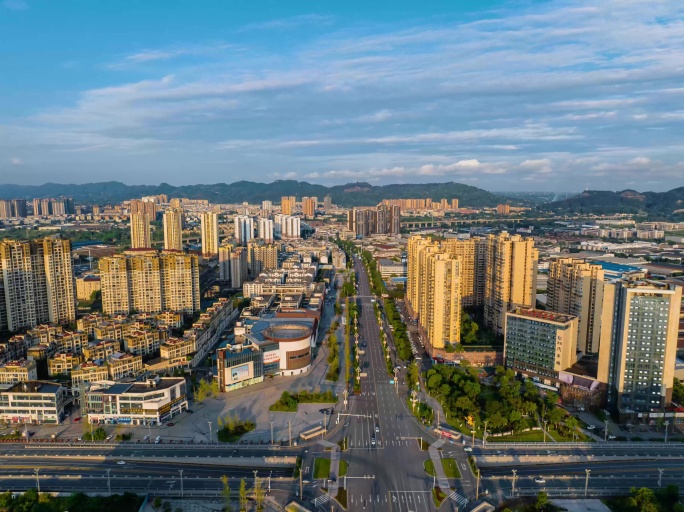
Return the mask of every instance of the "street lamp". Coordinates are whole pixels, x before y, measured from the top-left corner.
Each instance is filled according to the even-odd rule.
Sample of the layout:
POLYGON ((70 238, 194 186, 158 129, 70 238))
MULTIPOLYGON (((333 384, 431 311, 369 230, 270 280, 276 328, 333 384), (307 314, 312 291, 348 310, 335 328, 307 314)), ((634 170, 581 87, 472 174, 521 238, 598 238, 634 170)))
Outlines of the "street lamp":
POLYGON ((271 484, 272 470, 269 475, 268 482, 268 491, 270 494, 271 488, 271 484))
POLYGON ((109 468, 108 467, 106 471, 107 473, 107 479, 108 491, 110 497, 112 495, 111 490, 111 482, 110 475, 111 469, 109 468))
POLYGON ((604 436, 604 442, 607 442, 608 430, 608 419, 605 419, 604 421, 605 425, 604 436))
POLYGON ((183 469, 179 469, 180 476, 181 492, 181 498, 185 497, 184 496, 184 492, 183 477, 183 469))
POLYGON ((513 476, 512 483, 512 496, 515 497, 515 487, 517 471, 516 469, 512 469, 513 476))
POLYGON ((487 427, 487 421, 484 421, 484 429, 483 433, 482 446, 484 447, 486 443, 487 427))
POLYGON ((274 443, 273 426, 274 422, 272 421, 268 422, 270 423, 271 441, 271 445, 275 444, 274 443))
POLYGON ((543 421, 544 425, 544 443, 546 443, 547 427, 548 420, 545 420, 543 421))
POLYGON ((37 493, 40 494, 40 487, 39 474, 39 470, 37 467, 34 471, 36 478, 37 489, 37 493))
POLYGON ((258 475, 258 470, 254 470, 253 473, 254 473, 255 481, 255 489, 257 488, 258 484, 258 480, 257 473, 258 475))
POLYGON ((208 421, 209 431, 209 442, 211 443, 213 442, 212 429, 212 421, 208 421))
POLYGON ((590 469, 585 469, 586 474, 585 487, 584 496, 586 500, 587 492, 588 488, 589 478, 591 471, 590 469))
POLYGON ((669 420, 665 420, 664 425, 665 423, 665 438, 664 440, 666 444, 667 442, 668 432, 669 420))

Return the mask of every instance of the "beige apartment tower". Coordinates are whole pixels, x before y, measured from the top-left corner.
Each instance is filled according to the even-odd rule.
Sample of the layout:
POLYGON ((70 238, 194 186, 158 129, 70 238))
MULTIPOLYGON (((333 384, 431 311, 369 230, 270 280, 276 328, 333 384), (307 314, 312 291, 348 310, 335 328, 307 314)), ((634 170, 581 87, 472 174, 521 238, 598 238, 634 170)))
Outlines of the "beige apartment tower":
POLYGON ((433 253, 425 251, 427 267, 426 278, 426 301, 425 316, 423 322, 432 349, 440 350, 445 348, 448 344, 460 344, 461 309, 460 284, 459 274, 460 264, 458 259, 452 255, 441 253, 433 253))
POLYGON ((183 247, 182 232, 183 234, 183 210, 181 209, 173 208, 166 211, 163 216, 164 242, 164 249, 171 250, 182 251, 183 247))
POLYGON ((131 249, 151 248, 150 216, 147 213, 131 213, 130 218, 131 240, 131 249))
POLYGON ((206 256, 217 256, 219 251, 219 239, 218 216, 218 212, 203 212, 201 216, 201 230, 202 254, 206 256))
POLYGON ((506 231, 496 235, 489 235, 485 240, 484 309, 484 322, 498 335, 503 335, 505 330, 505 317, 506 313, 520 307, 533 307, 536 302, 536 291, 538 252, 535 248, 533 239, 525 239, 518 235, 509 235, 506 231))
POLYGON ((612 334, 612 324, 610 320, 614 304, 614 285, 604 281, 604 272, 602 266, 571 258, 561 258, 551 262, 549 268, 547 310, 563 314, 573 315, 579 317, 578 328, 578 349, 584 353, 598 353, 603 339, 609 344, 612 334))
POLYGON ((141 312, 154 313, 166 310, 191 314, 200 310, 199 269, 198 257, 178 251, 164 251, 160 253, 154 250, 130 250, 123 254, 100 259, 100 266, 103 312, 110 315, 122 313, 141 312))
POLYGON ((296 203, 296 196, 283 196, 281 199, 281 213, 285 215, 293 215, 295 211, 296 203))

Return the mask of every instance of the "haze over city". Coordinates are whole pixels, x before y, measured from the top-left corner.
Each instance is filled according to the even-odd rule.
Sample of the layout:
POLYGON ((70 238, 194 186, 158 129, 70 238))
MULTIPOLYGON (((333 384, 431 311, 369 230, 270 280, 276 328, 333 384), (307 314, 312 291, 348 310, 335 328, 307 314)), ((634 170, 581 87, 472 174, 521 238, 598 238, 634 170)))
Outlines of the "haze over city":
POLYGON ((0 3, 0 45, 3 49, 0 88, 0 182, 21 184, 74 183, 115 180, 131 184, 183 184, 294 179, 329 185, 361 180, 376 184, 457 181, 496 191, 511 190, 577 191, 585 188, 663 191, 681 184, 684 168, 680 136, 683 121, 680 59, 684 5, 679 1, 425 2, 347 2, 343 3, 267 2, 111 2, 8 0, 0 3))

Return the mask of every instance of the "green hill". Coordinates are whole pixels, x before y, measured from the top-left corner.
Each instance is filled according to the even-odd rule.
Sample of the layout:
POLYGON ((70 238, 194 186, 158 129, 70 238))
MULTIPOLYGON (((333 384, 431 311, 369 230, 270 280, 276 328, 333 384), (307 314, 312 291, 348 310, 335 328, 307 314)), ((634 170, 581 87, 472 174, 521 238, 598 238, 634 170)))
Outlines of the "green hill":
POLYGON ((225 183, 192 185, 176 187, 165 183, 155 186, 147 185, 129 186, 119 182, 106 182, 75 185, 48 183, 36 186, 14 185, 0 185, 0 199, 10 199, 20 197, 24 198, 70 196, 77 202, 98 203, 114 203, 147 195, 166 194, 170 197, 185 197, 193 199, 206 199, 214 203, 240 203, 246 201, 254 204, 267 199, 278 203, 282 196, 295 196, 299 199, 304 196, 316 196, 322 201, 325 195, 330 194, 334 203, 343 206, 368 206, 377 204, 383 199, 418 198, 431 198, 435 200, 458 198, 461 207, 471 207, 494 206, 501 202, 509 202, 502 197, 472 186, 452 182, 448 183, 414 184, 398 184, 375 186, 362 182, 330 187, 292 180, 279 180, 271 183, 259 183, 247 181, 241 181, 230 184, 225 183))
POLYGON ((671 215, 674 211, 684 209, 684 187, 679 187, 666 192, 645 192, 641 193, 633 190, 625 190, 617 192, 588 190, 574 197, 559 201, 548 203, 540 207, 545 210, 550 210, 558 212, 569 212, 583 214, 634 213, 645 213, 650 215, 663 216, 671 215))

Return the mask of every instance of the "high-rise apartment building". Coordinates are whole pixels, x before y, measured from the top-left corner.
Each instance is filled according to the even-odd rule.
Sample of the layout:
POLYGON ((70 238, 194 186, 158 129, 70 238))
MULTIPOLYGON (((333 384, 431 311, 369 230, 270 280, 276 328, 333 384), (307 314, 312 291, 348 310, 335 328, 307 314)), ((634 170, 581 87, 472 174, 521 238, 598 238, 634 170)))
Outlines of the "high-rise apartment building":
POLYGON ((254 222, 251 217, 244 215, 239 215, 234 218, 234 232, 237 243, 244 246, 254 237, 254 222))
POLYGON ((205 255, 209 255, 214 256, 218 255, 219 241, 218 216, 218 212, 203 212, 201 216, 202 253, 205 255))
POLYGON ((27 217, 26 199, 13 199, 11 200, 0 200, 0 219, 18 218, 22 218, 27 217))
POLYGON ((293 215, 295 211, 296 205, 296 196, 283 196, 281 199, 281 213, 284 215, 293 215))
POLYGON ((401 210, 399 206, 395 205, 389 206, 385 204, 381 204, 374 208, 353 208, 348 211, 347 216, 347 228, 358 236, 364 237, 376 234, 390 234, 395 235, 400 233, 401 223, 401 210))
POLYGON ((12 207, 11 201, 7 200, 0 200, 0 219, 9 219, 14 217, 12 207))
POLYGON ((219 268, 219 279, 226 282, 230 280, 230 257, 233 247, 231 244, 223 243, 219 248, 218 254, 219 268))
POLYGON ((457 210, 459 207, 459 201, 457 198, 453 198, 451 202, 451 209, 453 210, 457 210))
POLYGON ((482 239, 478 238, 464 239, 466 240, 454 239, 449 239, 445 240, 441 243, 441 247, 448 253, 458 257, 460 261, 461 289, 461 299, 463 307, 471 307, 482 306, 484 303, 484 281, 486 261, 486 245, 482 239))
POLYGON ((132 213, 130 216, 131 242, 132 249, 149 248, 151 247, 150 216, 145 213, 132 213))
POLYGON ((672 397, 679 317, 682 295, 682 287, 660 282, 626 278, 616 283, 612 344, 609 348, 602 344, 599 355, 599 368, 608 359, 610 363, 607 378, 609 389, 609 406, 623 415, 633 415, 659 410, 671 403, 672 397))
POLYGON ((230 253, 230 278, 231 288, 241 288, 248 277, 247 247, 237 247, 230 253))
POLYGON ((181 198, 173 198, 171 199, 170 200, 169 205, 172 209, 173 208, 179 209, 183 207, 183 199, 181 198))
POLYGON ((0 330, 15 331, 48 322, 59 324, 75 321, 76 315, 74 280, 70 242, 56 237, 48 237, 42 240, 30 241, 3 240, 0 244, 0 307, 0 330))
POLYGON ((39 216, 43 215, 41 208, 41 199, 39 198, 35 198, 32 200, 33 212, 33 216, 39 216))
POLYGON ((429 251, 425 252, 426 271, 424 275, 425 283, 424 287, 426 294, 423 303, 425 307, 421 308, 421 318, 431 346, 433 350, 445 349, 448 344, 460 344, 461 310, 459 268, 460 264, 456 257, 441 252, 437 253, 429 251))
POLYGON ((498 204, 497 207, 497 214, 502 215, 506 215, 510 214, 510 205, 506 204, 498 204))
POLYGON ((66 199, 61 198, 51 200, 51 207, 52 215, 57 216, 67 216, 67 210, 66 199))
POLYGON ((317 207, 318 199, 317 197, 302 197, 302 213, 306 219, 311 219, 315 218, 315 212, 317 207))
POLYGON ((160 253, 155 250, 132 250, 109 257, 101 258, 99 262, 100 268, 103 310, 105 314, 127 314, 133 311, 152 313, 167 310, 192 314, 200 309, 199 269, 198 257, 178 251, 164 251, 160 253))
POLYGON ((330 195, 329 194, 324 197, 324 200, 323 207, 327 214, 327 212, 332 209, 332 200, 330 195))
POLYGON ((276 238, 286 239, 299 238, 301 237, 301 218, 288 215, 276 214, 274 217, 274 234, 276 238))
POLYGON ((263 202, 262 200, 261 208, 266 214, 271 213, 273 209, 273 205, 272 201, 268 200, 264 200, 263 202))
POLYGON ((563 314, 573 315, 579 317, 578 328, 578 349, 584 353, 598 353, 603 339, 610 343, 612 325, 610 321, 603 322, 603 318, 610 319, 614 302, 614 285, 604 282, 604 272, 602 266, 571 258, 561 258, 550 262, 547 290, 547 310, 563 314))
POLYGON ((268 244, 272 243, 274 239, 274 222, 272 219, 264 218, 258 218, 258 238, 262 240, 268 244))
POLYGON ((183 234, 183 210, 179 209, 171 208, 164 213, 163 218, 164 242, 164 249, 182 251, 183 247, 182 232, 183 234))
POLYGON ((41 215, 46 216, 52 215, 52 200, 48 198, 44 198, 42 199, 41 200, 41 215))
POLYGON ((488 235, 485 241, 486 260, 484 282, 484 320, 486 325, 499 335, 503 335, 505 327, 505 316, 507 312, 519 307, 533 307, 536 303, 536 291, 538 252, 535 248, 533 239, 525 239, 518 235, 509 235, 506 231, 496 235, 488 235))
POLYGON ((264 244, 254 240, 248 244, 248 254, 247 254, 249 273, 253 276, 257 276, 264 271, 276 269, 278 268, 278 246, 274 244, 264 244))
POLYGON ((519 372, 558 379, 558 373, 571 367, 577 360, 576 350, 577 346, 577 333, 578 317, 529 308, 518 308, 506 314, 505 341, 504 355, 507 367, 519 372))

